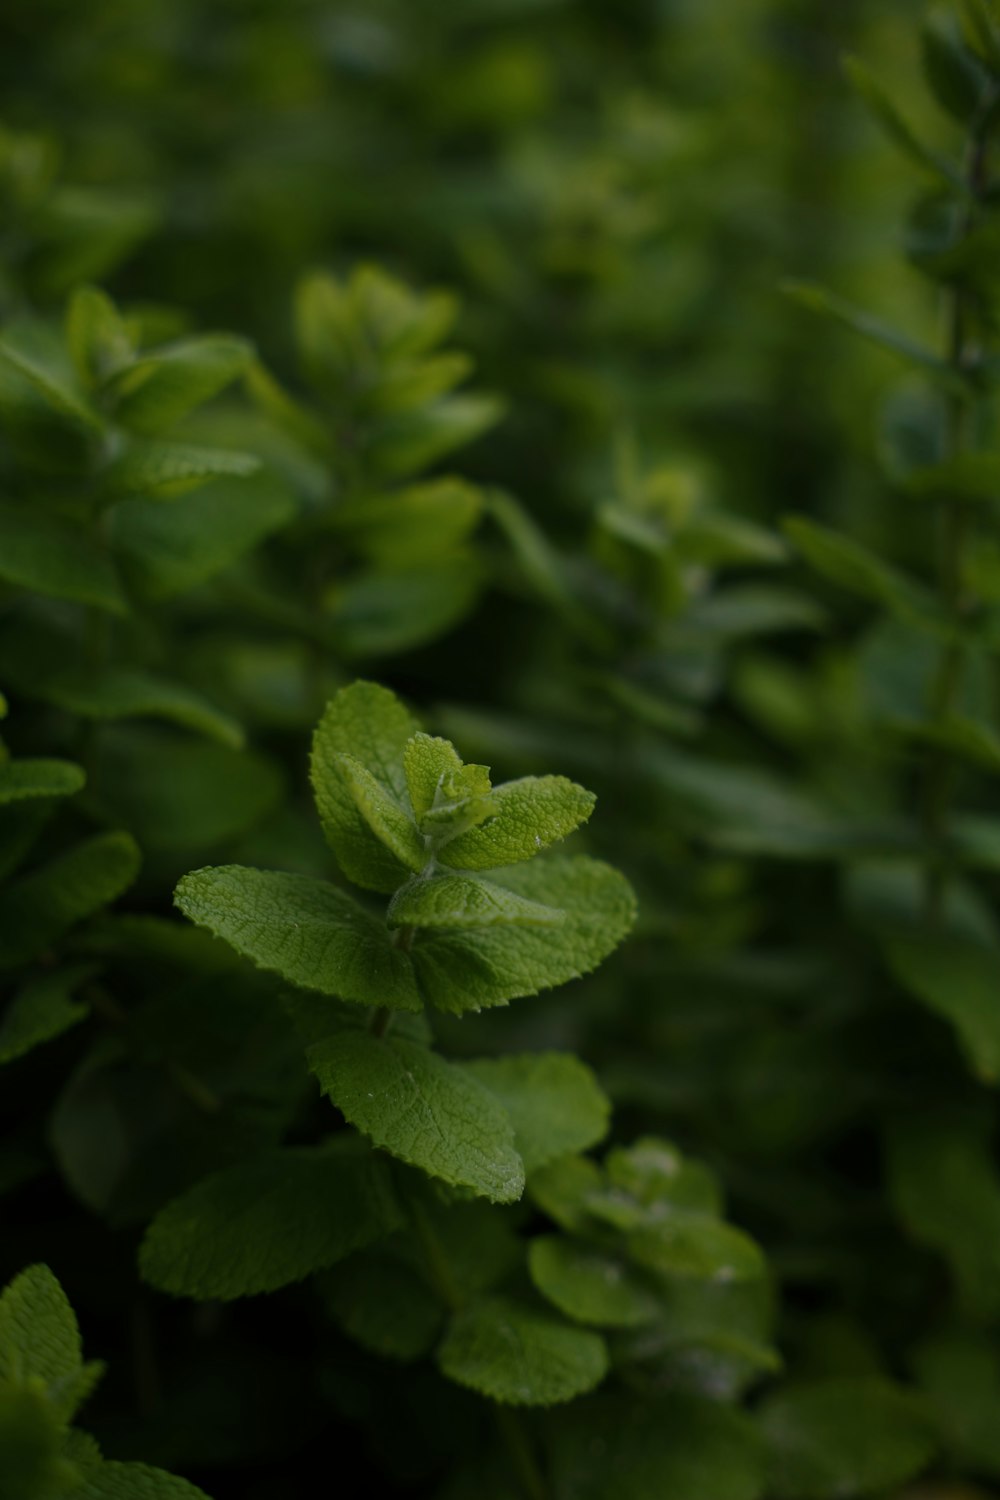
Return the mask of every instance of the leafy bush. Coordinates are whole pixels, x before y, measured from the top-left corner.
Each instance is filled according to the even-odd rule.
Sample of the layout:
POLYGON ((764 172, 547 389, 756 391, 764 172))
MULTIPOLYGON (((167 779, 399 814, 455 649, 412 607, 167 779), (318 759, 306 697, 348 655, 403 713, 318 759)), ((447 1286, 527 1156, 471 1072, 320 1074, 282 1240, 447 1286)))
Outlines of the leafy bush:
POLYGON ((28 7, 14 0, 0 20, 7 123, 0 135, 0 985, 0 1195, 0 1496, 12 1500, 298 1497, 349 1472, 373 1493, 484 1500, 975 1500, 1000 1481, 1000 1175, 996 1166, 1000 830, 991 785, 1000 762, 995 139, 1000 119, 1000 14, 985 0, 931 10, 757 0, 702 6, 501 0, 206 6, 199 0, 28 7))

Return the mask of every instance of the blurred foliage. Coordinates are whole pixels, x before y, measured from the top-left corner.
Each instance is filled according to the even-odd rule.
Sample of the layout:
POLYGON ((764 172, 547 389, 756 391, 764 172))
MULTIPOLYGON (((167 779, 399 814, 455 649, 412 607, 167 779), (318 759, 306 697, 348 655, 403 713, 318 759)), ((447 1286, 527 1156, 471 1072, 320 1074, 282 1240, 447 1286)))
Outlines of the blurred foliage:
POLYGON ((123 1494, 122 1464, 163 1465, 220 1499, 312 1495, 317 1462, 371 1475, 378 1492, 492 1500, 986 1495, 1000 1480, 1000 1175, 997 1170, 1000 558, 996 427, 998 18, 991 2, 817 6, 802 0, 364 0, 7 1, 0 13, 0 703, 1 1283, 40 1261, 53 1268, 107 1372, 84 1413, 110 1461, 100 1466, 54 1397, 0 1347, 0 1433, 12 1497, 123 1494), (564 771, 599 794, 583 847, 626 871, 641 899, 637 934, 596 976, 483 1015, 434 1017, 435 1040, 457 1059, 553 1048, 582 1055, 615 1105, 606 1154, 546 1164, 514 1209, 425 1200, 450 1275, 491 1300, 485 1334, 394 1235, 302 1284, 233 1304, 169 1302, 139 1279, 137 1245, 153 1217, 283 1151, 308 1159, 335 1118, 301 1061, 317 1016, 170 909, 178 876, 228 860, 326 879, 332 868, 308 807, 306 741, 329 696, 359 673, 389 684, 496 779, 564 771), (485 1403, 484 1348, 501 1327, 551 1369, 553 1309, 578 1323, 580 1357, 612 1366, 602 1390, 510 1423, 485 1403), (643 1176, 654 1136, 680 1176, 653 1190, 643 1176), (518 1322, 516 1298, 548 1299, 545 1318, 518 1322))

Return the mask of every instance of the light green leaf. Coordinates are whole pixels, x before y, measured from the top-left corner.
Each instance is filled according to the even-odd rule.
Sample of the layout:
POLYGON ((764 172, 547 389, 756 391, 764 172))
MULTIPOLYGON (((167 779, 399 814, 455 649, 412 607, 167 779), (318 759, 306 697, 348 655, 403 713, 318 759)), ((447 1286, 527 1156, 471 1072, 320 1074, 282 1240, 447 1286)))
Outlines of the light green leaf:
POLYGON ((40 1044, 60 1034, 84 1018, 89 1012, 88 1005, 72 999, 73 993, 96 972, 92 965, 75 965, 51 971, 33 979, 15 994, 0 1019, 0 1063, 9 1062, 27 1053, 40 1044))
POLYGON ((79 522, 47 514, 40 507, 0 503, 0 581, 47 596, 88 605, 117 614, 126 614, 128 606, 114 564, 93 538, 90 529, 79 522))
POLYGON ((490 798, 490 814, 486 821, 441 845, 438 850, 439 862, 453 868, 481 870, 492 869, 532 858, 540 850, 566 837, 589 818, 596 801, 593 794, 562 776, 530 777, 502 784, 494 789, 490 798))
POLYGON ((0 764, 0 805, 36 798, 44 798, 73 795, 82 788, 86 780, 84 770, 71 762, 52 759, 19 759, 0 764))
POLYGON ((159 500, 169 500, 198 486, 210 479, 222 476, 248 477, 260 471, 262 461, 252 454, 185 444, 148 442, 133 444, 102 476, 103 487, 109 499, 116 500, 127 497, 147 497, 159 500))
POLYGON ((134 882, 141 858, 134 840, 127 833, 113 832, 90 838, 8 886, 0 897, 0 969, 14 967, 40 954, 80 920, 111 902, 134 882))
POLYGON ((169 681, 143 671, 126 668, 110 668, 96 674, 56 676, 21 689, 83 718, 102 720, 153 718, 175 723, 236 749, 242 748, 244 741, 243 729, 237 722, 187 686, 169 681))
POLYGON ((529 900, 493 882, 470 876, 444 874, 426 878, 419 877, 400 887, 390 903, 387 914, 389 925, 435 928, 458 928, 491 926, 498 923, 511 925, 556 926, 565 921, 565 912, 549 906, 529 900))
POLYGON ((759 1438, 745 1415, 714 1400, 682 1392, 672 1392, 645 1401, 633 1394, 592 1397, 571 1406, 551 1418, 553 1500, 668 1500, 758 1500, 764 1489, 759 1438))
POLYGON ((957 1283, 960 1301, 976 1323, 990 1322, 1000 1310, 1000 1179, 995 1164, 989 1121, 969 1114, 928 1111, 926 1117, 911 1116, 891 1122, 886 1132, 886 1169, 890 1196, 896 1212, 910 1235, 947 1258, 957 1283))
POLYGON ((462 770, 462 762, 450 741, 430 736, 419 730, 407 741, 403 756, 404 774, 411 805, 418 822, 434 807, 446 777, 462 770))
POLYGON ((610 866, 584 857, 553 857, 495 875, 496 883, 528 900, 538 901, 566 912, 565 921, 557 926, 503 926, 449 930, 421 929, 414 940, 411 955, 421 992, 436 1007, 456 1013, 487 1007, 562 984, 593 969, 616 948, 631 928, 635 915, 635 897, 626 879, 610 866))
POLYGON ((105 1461, 98 1466, 87 1471, 80 1486, 72 1491, 73 1500, 209 1500, 208 1496, 200 1489, 186 1480, 141 1463, 105 1461))
POLYGON ((344 1032, 310 1048, 306 1056, 324 1091, 350 1123, 391 1154, 454 1186, 468 1187, 495 1202, 511 1202, 520 1198, 524 1184, 523 1164, 514 1146, 514 1133, 506 1112, 496 1098, 465 1070, 417 1044, 391 1036, 382 1040, 369 1032, 344 1032))
POLYGON ((78 1470, 61 1455, 65 1429, 43 1394, 33 1390, 13 1390, 0 1388, 0 1472, 5 1500, 58 1500, 75 1491, 78 1470))
POLYGON ((231 865, 199 870, 185 876, 177 887, 174 900, 187 917, 214 933, 255 964, 301 986, 362 1004, 415 1011, 422 1007, 407 956, 393 945, 384 924, 362 909, 348 894, 325 882, 304 876, 231 865))
POLYGON ((499 1099, 513 1122, 516 1148, 524 1160, 526 1172, 531 1173, 555 1159, 593 1146, 608 1133, 611 1106, 590 1068, 571 1053, 542 1052, 466 1061, 464 1067, 499 1099))
POLYGON ((419 726, 391 691, 370 682, 358 681, 338 692, 328 705, 313 738, 311 765, 312 784, 324 833, 347 878, 366 888, 391 893, 406 879, 410 871, 374 835, 358 808, 341 763, 344 754, 354 757, 404 805, 407 794, 403 757, 407 742, 419 726))
POLYGON ((298 503, 286 485, 270 470, 262 470, 243 479, 229 475, 210 480, 195 491, 166 505, 151 499, 127 499, 111 508, 108 528, 113 547, 135 589, 150 599, 159 600, 196 588, 233 564, 294 518, 298 503))
POLYGON ((339 505, 331 514, 331 523, 337 531, 347 534, 353 545, 381 567, 412 567, 450 552, 466 539, 478 521, 483 505, 482 492, 467 481, 454 477, 440 477, 378 495, 371 495, 339 505))
POLYGON ((139 1265, 144 1279, 160 1290, 200 1300, 227 1300, 275 1290, 321 1270, 373 1240, 392 1232, 401 1224, 387 1165, 355 1137, 340 1138, 318 1147, 287 1148, 252 1159, 206 1178, 159 1212, 148 1229, 140 1250, 139 1265))
POLYGON ((411 871, 421 871, 431 855, 409 814, 365 766, 351 755, 344 754, 337 757, 337 765, 347 785, 356 807, 375 836, 411 871))
POLYGON ((887 959, 898 982, 909 993, 954 1027, 968 1063, 975 1075, 986 1084, 1000 1081, 1000 954, 994 949, 967 937, 943 931, 922 930, 891 938, 884 947, 887 959))
POLYGON ((216 395, 245 370, 251 357, 251 347, 245 340, 225 335, 211 335, 180 340, 143 355, 107 383, 107 395, 114 404, 115 419, 131 431, 143 434, 157 434, 172 427, 191 411, 216 395))
POLYGON ((529 1268, 535 1288, 565 1315, 579 1322, 605 1328, 625 1328, 639 1326, 656 1318, 662 1309, 653 1289, 621 1256, 582 1240, 553 1234, 533 1237, 529 1251, 529 1268))
POLYGON ((68 308, 66 328, 68 346, 78 377, 85 386, 98 385, 133 360, 133 342, 126 324, 111 299, 99 288, 81 285, 72 295, 68 308))
POLYGON ((604 1340, 597 1334, 569 1324, 551 1312, 512 1299, 493 1296, 468 1305, 455 1314, 436 1355, 443 1375, 500 1403, 523 1406, 549 1406, 573 1399, 598 1385, 608 1370, 608 1358, 604 1340))
POLYGON ((889 1490, 919 1473, 929 1462, 936 1447, 932 1424, 921 1402, 887 1381, 875 1378, 828 1378, 778 1393, 765 1401, 758 1418, 767 1449, 768 1493, 780 1500, 847 1500, 853 1496, 889 1490))

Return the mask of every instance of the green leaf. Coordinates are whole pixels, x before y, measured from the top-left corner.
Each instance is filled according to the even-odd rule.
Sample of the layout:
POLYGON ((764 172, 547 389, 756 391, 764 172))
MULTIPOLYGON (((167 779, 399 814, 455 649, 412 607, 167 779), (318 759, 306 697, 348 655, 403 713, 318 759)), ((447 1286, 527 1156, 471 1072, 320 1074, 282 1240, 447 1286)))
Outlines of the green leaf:
POLYGON ((0 968, 11 968, 42 953, 80 920, 114 900, 136 879, 141 856, 135 842, 127 833, 113 832, 90 838, 8 886, 0 898, 0 968))
POLYGON ((803 282, 791 282, 784 285, 783 290, 798 304, 812 311, 826 315, 911 364, 930 370, 946 383, 954 383, 956 378, 945 361, 931 350, 917 344, 868 313, 817 285, 803 282))
POLYGON ((942 629, 937 607, 933 599, 923 587, 891 567, 851 538, 802 518, 792 517, 785 521, 784 528, 793 543, 817 571, 837 585, 885 607, 900 618, 916 624, 927 623, 935 629, 942 629))
POLYGON ((409 814, 365 767, 351 755, 343 754, 337 757, 337 767, 346 783, 356 807, 375 836, 411 871, 421 871, 429 858, 429 851, 409 814))
POLYGON ((764 1490, 759 1438, 746 1416, 715 1401, 682 1392, 671 1392, 651 1400, 638 1399, 634 1394, 591 1397, 569 1407, 552 1418, 553 1500, 667 1500, 757 1500, 764 1490))
POLYGON ((764 1402, 758 1418, 766 1446, 769 1476, 768 1493, 782 1500, 848 1500, 852 1496, 892 1489, 920 1472, 932 1458, 936 1447, 933 1429, 925 1409, 917 1399, 886 1381, 875 1378, 829 1378, 775 1394, 764 1402))
POLYGON ((443 397, 431 405, 385 417, 380 421, 370 448, 370 460, 376 473, 391 478, 407 477, 429 467, 454 450, 470 444, 500 421, 505 411, 505 405, 498 397, 485 394, 462 394, 443 397))
POLYGON ((0 1390, 0 1472, 5 1500, 62 1500, 70 1493, 76 1493, 77 1469, 61 1455, 65 1429, 45 1397, 36 1390, 0 1390))
POLYGON ((410 802, 418 822, 435 806, 447 778, 461 771, 463 763, 449 740, 430 736, 419 730, 406 743, 403 756, 404 773, 410 802))
POLYGON ((364 572, 335 582, 324 595, 324 607, 341 653, 353 657, 377 656, 412 650, 431 642, 454 627, 472 609, 484 578, 480 559, 471 551, 456 550, 413 567, 402 565, 364 572))
POLYGON ((994 772, 1000 771, 1000 736, 990 726, 971 718, 955 714, 938 720, 920 721, 888 719, 887 724, 891 730, 917 742, 944 747, 963 759, 994 772))
POLYGON ((486 821, 441 845, 437 852, 439 861, 449 867, 475 870, 492 869, 532 858, 540 850, 565 837, 589 819, 596 801, 593 794, 562 776, 529 777, 496 786, 490 797, 490 813, 486 821))
POLYGON ((68 346, 78 377, 85 386, 99 385, 133 360, 133 342, 125 322, 107 294, 94 286, 77 287, 70 300, 66 328, 68 346))
POLYGON ((208 1496, 199 1488, 187 1481, 162 1470, 139 1463, 104 1461, 97 1467, 87 1471, 80 1487, 72 1491, 73 1500, 209 1500, 208 1496))
POLYGON ((626 1239, 629 1254, 637 1264, 657 1273, 725 1280, 755 1279, 764 1274, 765 1265, 761 1250, 744 1232, 706 1213, 677 1207, 665 1210, 656 1222, 631 1230, 626 1239))
POLYGON ((23 323, 0 338, 0 420, 18 454, 34 466, 52 472, 77 472, 89 462, 91 446, 102 430, 102 421, 80 392, 74 389, 74 377, 60 342, 49 328, 39 323, 23 323))
POLYGON ((328 705, 313 738, 311 765, 312 785, 325 836, 346 876, 360 886, 391 893, 409 876, 408 868, 375 836, 359 809, 340 760, 345 755, 351 756, 390 791, 402 807, 408 793, 402 761, 407 742, 419 726, 391 691, 370 682, 358 681, 338 692, 328 705))
POLYGON ((942 1111, 928 1111, 926 1117, 907 1116, 890 1123, 886 1136, 886 1169, 890 1196, 896 1212, 911 1236, 947 1258, 957 1283, 960 1301, 976 1321, 990 1321, 1000 1312, 1000 1182, 993 1155, 989 1123, 974 1116, 942 1111))
POLYGON ((1000 455, 987 452, 963 452, 938 463, 924 464, 909 469, 900 482, 905 493, 921 499, 949 502, 957 498, 988 504, 994 502, 1000 493, 1000 455))
POLYGON ((331 525, 349 538, 351 544, 380 567, 390 569, 397 567, 412 568, 421 563, 431 562, 458 547, 475 527, 483 509, 483 498, 480 490, 463 479, 447 476, 407 486, 384 494, 370 495, 338 505, 331 515, 331 525))
POLYGON ((73 1000, 73 993, 96 972, 92 965, 74 965, 49 972, 35 978, 18 990, 0 1019, 0 1063, 7 1063, 27 1053, 40 1044, 62 1033, 88 1015, 89 1005, 73 1000))
POLYGON ((340 1138, 318 1147, 285 1148, 245 1162, 207 1178, 159 1212, 147 1231, 139 1254, 140 1271, 146 1281, 163 1291, 200 1300, 227 1300, 276 1290, 331 1265, 364 1245, 393 1231, 401 1222, 386 1164, 355 1138, 340 1138))
POLYGON ((652 1286, 619 1255, 582 1240, 553 1234, 533 1237, 529 1252, 529 1268, 535 1288, 565 1315, 579 1322, 602 1328, 625 1328, 638 1326, 656 1319, 661 1309, 652 1286))
POLYGON ((517 1201, 524 1188, 524 1171, 507 1114, 496 1098, 463 1068, 414 1043, 391 1036, 382 1040, 369 1032, 344 1032, 310 1048, 306 1056, 324 1091, 351 1124, 392 1155, 454 1186, 467 1187, 495 1202, 517 1201))
POLYGON ((103 472, 102 486, 109 499, 114 500, 130 497, 147 497, 159 500, 171 500, 211 479, 226 476, 245 478, 255 474, 261 469, 261 460, 252 454, 185 444, 148 442, 132 444, 121 458, 103 472))
POLYGON ((244 740, 243 730, 237 722, 187 686, 166 680, 144 671, 125 668, 110 668, 90 674, 69 674, 41 680, 33 687, 21 687, 23 691, 87 719, 112 720, 135 718, 153 718, 175 723, 235 749, 243 748, 244 740))
POLYGON ((387 919, 390 926, 408 926, 432 928, 477 928, 496 924, 544 926, 557 926, 565 921, 565 913, 550 906, 529 900, 493 882, 470 876, 445 874, 417 878, 400 887, 388 906, 387 919))
POLYGON ((611 1106, 590 1068, 572 1054, 543 1052, 466 1061, 463 1066, 499 1099, 513 1122, 516 1148, 524 1160, 525 1169, 529 1174, 556 1158, 584 1150, 598 1142, 608 1133, 611 1106))
POLYGON ((47 514, 38 507, 0 503, 0 579, 9 584, 50 597, 88 605, 117 614, 126 614, 128 607, 114 564, 83 523, 47 514))
POLYGON ((917 1377, 932 1406, 943 1435, 949 1456, 957 1467, 1000 1478, 1000 1436, 995 1415, 1000 1406, 1000 1363, 994 1341, 987 1333, 957 1333, 934 1336, 918 1349, 915 1359, 917 1377))
POLYGON ((393 944, 384 924, 362 909, 348 894, 325 882, 304 876, 231 865, 199 870, 185 876, 177 887, 174 900, 187 917, 214 933, 255 964, 301 986, 362 1004, 414 1011, 422 1008, 407 956, 393 944))
POLYGON ((83 788, 86 778, 82 768, 69 761, 50 759, 19 759, 0 764, 0 805, 30 799, 71 796, 83 788))
POLYGON ((603 1173, 596 1163, 584 1156, 564 1156, 531 1173, 527 1184, 529 1195, 541 1210, 562 1228, 572 1233, 581 1232, 594 1225, 587 1206, 592 1195, 600 1193, 605 1186, 603 1173))
POLYGON ((616 948, 631 928, 635 915, 635 897, 626 879, 611 867, 585 857, 553 857, 497 874, 496 883, 528 900, 548 904, 567 913, 565 921, 556 926, 496 926, 449 930, 421 929, 412 944, 411 957, 421 992, 437 1008, 458 1013, 495 1005, 562 984, 593 969, 616 948))
POLYGON ((509 1298, 489 1297, 468 1305, 454 1315, 436 1356, 443 1375, 500 1403, 523 1406, 549 1406, 572 1399, 597 1386, 608 1370, 608 1355, 603 1339, 593 1332, 573 1326, 548 1311, 509 1298))
POLYGON ((891 938, 885 946, 886 957, 896 979, 905 990, 954 1027, 970 1068, 983 1083, 996 1083, 1000 1076, 1000 956, 993 948, 956 934, 926 929, 891 938))
POLYGON ((346 1333, 364 1347, 379 1356, 409 1362, 428 1354, 437 1340, 444 1318, 443 1304, 435 1298, 425 1279, 400 1255, 392 1255, 388 1246, 373 1253, 353 1256, 321 1278, 320 1288, 329 1310, 346 1333))
POLYGON ((167 505, 151 499, 125 499, 110 510, 108 529, 113 547, 134 588, 148 599, 161 600, 200 586, 234 563, 294 518, 298 503, 286 485, 270 470, 262 470, 243 479, 229 475, 214 479, 167 505))
POLYGON ((0 1381, 23 1388, 38 1380, 46 1387, 51 1399, 58 1401, 59 1392, 76 1380, 82 1367, 82 1347, 77 1321, 64 1291, 50 1269, 43 1265, 34 1265, 25 1270, 8 1285, 0 1296, 0 1381))
POLYGON ((627 1148, 618 1147, 609 1152, 604 1163, 609 1183, 617 1201, 625 1194, 640 1210, 639 1217, 629 1215, 622 1220, 610 1219, 626 1227, 645 1221, 647 1209, 658 1211, 662 1205, 694 1209, 717 1216, 722 1213, 722 1199, 715 1176, 700 1162, 684 1157, 671 1142, 655 1137, 643 1137, 627 1148))
POLYGON ((245 340, 226 335, 214 335, 179 340, 142 356, 107 382, 107 396, 113 402, 116 421, 133 432, 154 435, 170 429, 192 411, 219 393, 245 370, 251 357, 251 347, 245 340))
POLYGON ((944 179, 953 187, 962 185, 961 174, 948 160, 924 144, 915 133, 878 81, 862 61, 849 56, 844 62, 845 70, 850 80, 888 137, 917 165, 944 179))

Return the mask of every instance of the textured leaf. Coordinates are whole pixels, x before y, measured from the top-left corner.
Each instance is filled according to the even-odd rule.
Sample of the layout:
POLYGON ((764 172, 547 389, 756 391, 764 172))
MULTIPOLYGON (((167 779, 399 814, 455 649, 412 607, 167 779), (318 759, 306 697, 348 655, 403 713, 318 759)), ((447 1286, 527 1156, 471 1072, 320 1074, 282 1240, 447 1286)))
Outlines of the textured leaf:
POLYGON ((515 1143, 529 1174, 555 1159, 594 1145, 606 1135, 610 1118, 610 1104, 589 1067, 571 1054, 544 1052, 468 1061, 463 1066, 501 1100, 514 1126, 515 1143))
POLYGON ((62 1287, 47 1266, 35 1265, 24 1271, 7 1286, 0 1297, 0 1380, 16 1386, 25 1386, 38 1379, 53 1393, 77 1377, 82 1365, 82 1346, 76 1318, 62 1287))
POLYGON ((274 1290, 312 1274, 398 1227, 400 1220, 386 1164, 352 1137, 318 1147, 285 1148, 206 1178, 159 1213, 150 1226, 139 1253, 142 1276, 157 1289, 201 1300, 227 1300, 274 1290))
POLYGON ((108 383, 108 392, 115 405, 116 420, 132 431, 144 434, 156 434, 167 430, 194 409, 213 397, 233 381, 247 366, 251 353, 250 346, 243 340, 229 336, 217 335, 180 340, 142 356, 108 383))
POLYGON ((606 1328, 634 1327, 655 1319, 660 1311, 660 1304, 651 1286, 621 1257, 585 1241, 553 1234, 533 1237, 529 1252, 529 1264, 532 1280, 537 1290, 566 1316, 583 1323, 606 1328))
POLYGON ((762 1407, 758 1418, 767 1449, 769 1477, 768 1492, 782 1500, 829 1500, 891 1489, 920 1472, 932 1458, 936 1446, 932 1425, 921 1403, 889 1382, 878 1379, 829 1378, 773 1395, 762 1407))
POLYGON ((462 762, 450 741, 418 731, 406 742, 403 757, 404 773, 410 802, 418 822, 433 808, 446 778, 462 770, 462 762))
POLYGON ((30 799, 73 795, 83 787, 86 778, 83 769, 71 762, 52 759, 20 759, 0 764, 0 805, 30 799))
POLYGON ((672 1392, 648 1401, 629 1395, 590 1397, 552 1416, 553 1500, 668 1500, 757 1500, 764 1488, 759 1438, 746 1416, 717 1402, 681 1392, 672 1392))
POLYGON ((429 859, 429 851, 409 814, 365 767, 351 755, 340 755, 337 760, 337 767, 344 777, 356 807, 375 836, 411 871, 421 871, 429 859))
POLYGON ((98 1467, 87 1471, 79 1488, 73 1490, 74 1500, 210 1500, 206 1493, 184 1479, 144 1464, 104 1461, 98 1467))
POLYGON ((635 899, 627 880, 611 867, 584 857, 554 857, 497 875, 497 883, 527 899, 549 904, 566 912, 566 920, 557 926, 500 926, 450 931, 423 929, 417 936, 410 951, 421 992, 438 1008, 458 1013, 498 1004, 567 982, 595 968, 618 945, 630 929, 635 915, 635 899))
POLYGON ((505 1405, 548 1406, 568 1401, 594 1388, 602 1380, 608 1369, 607 1349, 601 1336, 572 1325, 548 1311, 507 1298, 491 1297, 472 1303, 455 1314, 437 1353, 439 1367, 447 1377, 505 1405))
POLYGON ((589 818, 596 800, 592 793, 561 776, 524 777, 495 788, 490 799, 491 812, 487 821, 459 835, 442 846, 437 853, 440 862, 450 867, 469 869, 491 869, 529 859, 543 848, 566 837, 589 818))
POLYGON ((133 839, 126 833, 109 833, 93 837, 8 886, 0 898, 0 969, 12 967, 41 953, 75 923, 114 900, 135 880, 141 856, 133 839))
POLYGON ((127 499, 111 508, 108 531, 115 551, 134 588, 149 599, 160 600, 196 588, 233 564, 294 518, 298 506, 290 490, 271 471, 263 470, 247 477, 223 476, 201 485, 194 493, 180 496, 167 506, 154 499, 127 499))
POLYGON ((299 985, 347 1000, 395 1009, 419 1010, 421 1006, 407 955, 393 945, 384 924, 365 912, 349 895, 327 883, 299 875, 234 866, 222 866, 195 871, 181 879, 174 898, 186 916, 224 940, 253 963, 299 985))
POLYGON ((968 938, 946 932, 916 931, 893 938, 886 946, 886 955, 894 975, 903 988, 954 1027, 970 1068, 981 1081, 992 1084, 1000 1080, 1000 952, 968 938))
POLYGON ((101 476, 104 489, 111 498, 148 497, 164 500, 172 498, 210 479, 225 476, 247 477, 258 472, 262 462, 252 454, 183 444, 150 442, 134 445, 101 476))
POLYGON ((393 1155, 454 1186, 468 1187, 497 1203, 518 1200, 524 1187, 524 1171, 507 1114, 493 1095, 461 1067, 415 1043, 391 1036, 382 1040, 369 1032, 346 1032, 310 1047, 307 1058, 324 1091, 352 1125, 393 1155))
POLYGON ((117 614, 125 614, 128 606, 113 563, 92 537, 90 530, 81 523, 48 515, 36 507, 0 503, 0 579, 7 583, 50 597, 88 605, 117 614))
POLYGON ((372 683, 360 681, 343 689, 331 700, 313 738, 311 765, 312 785, 325 835, 347 878, 368 889, 392 893, 407 877, 410 871, 374 835, 359 811, 341 763, 341 756, 350 755, 385 786, 403 806, 407 795, 403 761, 405 746, 418 725, 391 691, 372 683))
POLYGON ((89 1006, 72 998, 76 989, 96 972, 91 965, 73 965, 43 974, 22 987, 8 1004, 0 1020, 0 1063, 9 1062, 29 1052, 36 1046, 60 1034, 84 1018, 89 1012, 89 1006))
POLYGON ((5 1500, 61 1500, 74 1489, 78 1471, 61 1455, 64 1427, 43 1394, 37 1391, 0 1389, 0 1472, 5 1500))
POLYGON ((98 719, 153 718, 173 722, 236 749, 243 747, 244 735, 238 723, 187 686, 159 678, 150 673, 126 668, 112 668, 92 675, 59 676, 40 682, 28 692, 84 718, 98 719))
POLYGON ((565 913, 548 905, 529 900, 493 882, 469 876, 445 874, 427 878, 418 878, 400 887, 390 903, 386 917, 390 925, 436 928, 476 928, 501 924, 540 926, 557 926, 565 921, 565 913))

